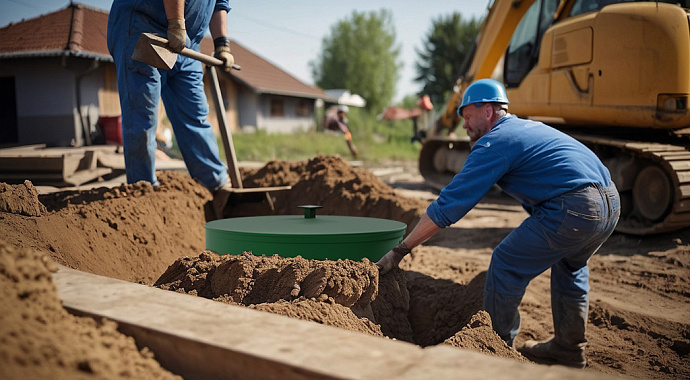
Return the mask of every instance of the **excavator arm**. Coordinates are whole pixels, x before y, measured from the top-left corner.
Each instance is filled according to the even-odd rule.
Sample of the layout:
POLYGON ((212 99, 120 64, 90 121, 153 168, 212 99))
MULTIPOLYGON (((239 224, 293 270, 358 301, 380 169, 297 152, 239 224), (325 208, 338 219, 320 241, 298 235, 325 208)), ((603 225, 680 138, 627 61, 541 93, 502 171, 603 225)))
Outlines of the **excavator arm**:
POLYGON ((462 99, 462 95, 469 84, 477 79, 490 78, 509 44, 511 38, 518 24, 535 0, 494 0, 489 6, 489 11, 480 29, 476 42, 475 52, 468 70, 457 80, 451 96, 443 113, 436 123, 436 131, 445 129, 452 131, 456 128, 460 121, 457 111, 462 99))

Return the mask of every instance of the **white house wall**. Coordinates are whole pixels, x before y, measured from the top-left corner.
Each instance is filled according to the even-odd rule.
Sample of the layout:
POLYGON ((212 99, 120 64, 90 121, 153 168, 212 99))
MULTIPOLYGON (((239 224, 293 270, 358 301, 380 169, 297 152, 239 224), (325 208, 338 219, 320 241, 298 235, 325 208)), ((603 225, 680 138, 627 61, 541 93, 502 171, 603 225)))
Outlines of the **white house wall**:
POLYGON ((300 117, 296 116, 296 110, 298 102, 304 99, 277 95, 264 94, 259 97, 260 101, 260 111, 257 115, 257 125, 258 129, 271 133, 292 133, 310 130, 314 126, 313 113, 313 101, 310 100, 311 104, 309 115, 305 117, 300 117), (284 115, 280 117, 274 117, 270 116, 270 106, 271 100, 277 98, 283 100, 284 104, 284 115))
POLYGON ((259 111, 259 95, 243 86, 241 86, 237 93, 238 93, 237 105, 238 119, 239 124, 242 130, 248 130, 252 128, 256 128, 258 124, 257 116, 259 111))
MULTIPOLYGON (((0 76, 15 77, 15 83, 17 110, 18 140, 19 145, 44 143, 50 146, 83 145, 81 124, 76 106, 76 75, 89 67, 90 60, 57 57, 55 58, 43 58, 4 60, 0 66, 0 76)), ((95 125, 98 113, 98 87, 102 85, 103 74, 94 73, 83 78, 81 82, 81 96, 85 118, 95 125)))

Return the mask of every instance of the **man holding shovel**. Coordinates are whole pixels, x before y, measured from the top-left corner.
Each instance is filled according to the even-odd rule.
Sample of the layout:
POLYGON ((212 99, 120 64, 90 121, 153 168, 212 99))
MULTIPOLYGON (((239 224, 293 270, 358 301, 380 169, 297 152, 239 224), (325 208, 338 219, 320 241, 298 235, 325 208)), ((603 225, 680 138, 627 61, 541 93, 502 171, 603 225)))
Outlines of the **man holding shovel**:
POLYGON ((204 91, 202 63, 194 59, 179 54, 171 70, 161 70, 131 58, 142 33, 154 33, 167 38, 171 51, 180 52, 186 47, 195 51, 199 51, 201 41, 209 28, 214 41, 215 50, 214 56, 224 62, 224 69, 228 70, 234 63, 227 36, 226 23, 229 7, 228 0, 114 0, 108 19, 108 47, 116 66, 118 87, 122 112, 123 145, 128 184, 144 180, 157 185, 155 170, 156 132, 159 102, 162 98, 186 165, 191 175, 214 194, 213 206, 217 217, 227 201, 228 193, 222 189, 228 182, 228 172, 220 158, 215 136, 207 120, 208 106, 204 91))

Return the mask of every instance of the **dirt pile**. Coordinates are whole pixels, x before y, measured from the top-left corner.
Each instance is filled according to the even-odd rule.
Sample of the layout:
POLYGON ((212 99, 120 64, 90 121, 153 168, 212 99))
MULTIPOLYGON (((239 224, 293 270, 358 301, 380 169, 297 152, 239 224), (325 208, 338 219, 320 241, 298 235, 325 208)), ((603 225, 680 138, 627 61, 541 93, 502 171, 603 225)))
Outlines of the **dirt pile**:
MULTIPOLYGON (((401 197, 387 184, 367 170, 353 167, 338 156, 318 156, 307 161, 294 162, 284 161, 273 161, 258 170, 243 171, 243 187, 292 186, 291 191, 274 192, 276 214, 286 215, 299 214, 298 206, 312 204, 325 206, 318 214, 331 215, 373 217, 399 221, 408 225, 408 233, 420 218, 429 203, 416 199, 401 197)), ((257 206, 246 202, 228 210, 228 217, 250 215, 257 215, 257 206)), ((264 208, 265 213, 271 212, 264 208)))
POLYGON ((47 378, 76 379, 96 378, 121 379, 139 379, 143 378, 174 379, 178 377, 162 368, 148 349, 138 350, 133 339, 118 332, 115 322, 105 320, 97 321, 91 318, 73 316, 63 309, 51 278, 51 272, 57 268, 54 262, 48 257, 35 251, 13 248, 0 243, 0 372, 0 378, 7 379, 47 378))
MULTIPOLYGON (((123 185, 112 189, 102 188, 85 191, 69 191, 40 196, 40 201, 49 211, 40 216, 32 217, 8 213, 0 213, 2 221, 2 240, 17 246, 36 249, 49 255, 60 264, 92 273, 133 282, 152 283, 175 260, 181 256, 197 254, 204 248, 205 205, 212 199, 210 193, 186 175, 174 172, 164 172, 159 174, 160 186, 155 187, 143 182, 131 185, 123 185)), ((17 197, 7 201, 10 205, 22 203, 23 199, 17 197)))
POLYGON ((38 191, 35 189, 30 181, 26 181, 21 185, 12 186, 4 183, 0 183, 0 212, 13 213, 28 216, 39 216, 47 211, 44 205, 39 202, 38 197, 38 191))
POLYGON ((277 256, 255 256, 250 253, 220 256, 209 250, 196 257, 186 257, 178 260, 153 284, 160 288, 199 296, 227 303, 253 307, 257 309, 366 333, 383 336, 380 327, 374 324, 371 305, 378 295, 378 271, 375 265, 365 258, 362 262, 347 260, 330 261, 306 260, 300 257, 288 258, 277 256))
POLYGON ((488 313, 482 310, 473 316, 469 324, 450 338, 446 339, 444 343, 457 347, 466 348, 496 356, 512 358, 524 362, 529 362, 526 358, 511 348, 497 335, 493 329, 491 319, 488 313))

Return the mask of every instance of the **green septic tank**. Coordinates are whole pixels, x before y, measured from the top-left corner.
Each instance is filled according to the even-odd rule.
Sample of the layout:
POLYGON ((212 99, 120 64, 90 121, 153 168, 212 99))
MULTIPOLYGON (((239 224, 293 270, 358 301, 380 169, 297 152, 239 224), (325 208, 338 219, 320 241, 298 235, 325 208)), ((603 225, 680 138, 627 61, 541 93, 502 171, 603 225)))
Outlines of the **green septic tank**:
POLYGON ((284 257, 301 256, 306 259, 328 259, 332 260, 343 259, 360 260, 365 257, 372 261, 377 261, 391 249, 401 242, 406 228, 405 224, 401 222, 376 218, 323 215, 316 216, 316 210, 322 206, 307 205, 298 207, 304 209, 304 215, 282 215, 247 217, 224 219, 210 222, 205 224, 206 238, 206 249, 221 254, 240 254, 248 250, 257 255, 270 255, 277 254, 284 257))

